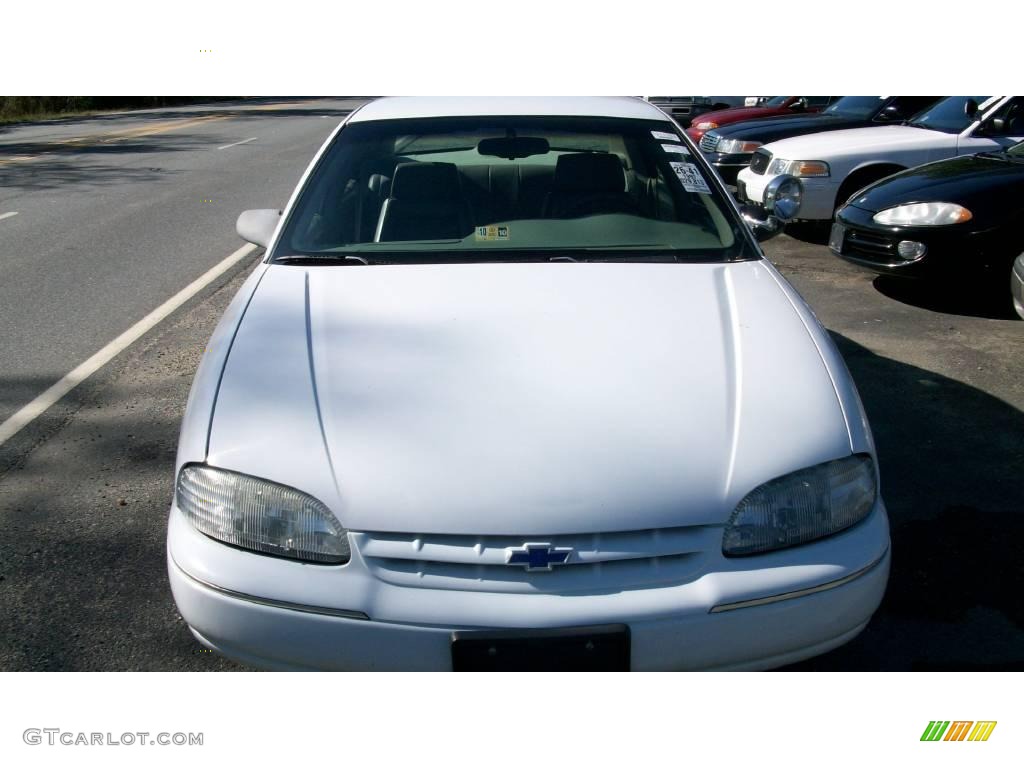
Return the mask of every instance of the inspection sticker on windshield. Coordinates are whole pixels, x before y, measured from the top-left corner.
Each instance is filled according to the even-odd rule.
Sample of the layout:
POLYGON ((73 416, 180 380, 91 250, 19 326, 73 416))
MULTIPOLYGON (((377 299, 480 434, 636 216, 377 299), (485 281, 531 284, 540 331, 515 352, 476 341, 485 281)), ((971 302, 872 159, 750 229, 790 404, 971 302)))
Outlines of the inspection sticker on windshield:
POLYGON ((669 163, 679 179, 682 183, 686 191, 703 194, 711 194, 711 191, 696 166, 690 163, 674 162, 669 163))
POLYGON ((661 144, 662 150, 668 153, 684 154, 689 155, 688 149, 681 145, 671 144, 661 144))
POLYGON ((653 130, 651 132, 652 137, 660 141, 669 141, 673 142, 678 141, 678 136, 673 133, 653 130))
POLYGON ((477 227, 475 231, 475 241, 479 242, 490 241, 506 241, 510 239, 509 227, 506 225, 488 225, 477 227))

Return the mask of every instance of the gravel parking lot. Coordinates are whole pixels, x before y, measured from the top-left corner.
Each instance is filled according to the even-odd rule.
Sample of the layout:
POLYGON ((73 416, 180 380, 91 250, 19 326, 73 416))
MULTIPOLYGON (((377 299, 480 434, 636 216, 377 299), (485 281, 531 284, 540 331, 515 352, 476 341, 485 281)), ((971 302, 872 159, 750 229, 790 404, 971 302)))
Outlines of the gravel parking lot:
MULTIPOLYGON (((833 257, 823 245, 783 235, 765 244, 766 253, 809 302, 834 337, 860 389, 877 441, 884 494, 892 522, 893 568, 887 596, 869 628, 849 645, 795 667, 815 670, 1024 669, 1024 573, 1017 553, 1024 534, 1024 382, 1021 375, 1024 329, 1008 303, 954 287, 938 291, 873 276, 833 257)), ((172 601, 165 572, 164 539, 178 429, 192 377, 217 318, 259 256, 253 255, 231 270, 0 449, 0 524, 8 534, 0 539, 0 670, 226 670, 239 668, 194 642, 172 601)), ((38 391, 50 382, 22 376, 5 381, 0 373, 0 385, 38 391)))

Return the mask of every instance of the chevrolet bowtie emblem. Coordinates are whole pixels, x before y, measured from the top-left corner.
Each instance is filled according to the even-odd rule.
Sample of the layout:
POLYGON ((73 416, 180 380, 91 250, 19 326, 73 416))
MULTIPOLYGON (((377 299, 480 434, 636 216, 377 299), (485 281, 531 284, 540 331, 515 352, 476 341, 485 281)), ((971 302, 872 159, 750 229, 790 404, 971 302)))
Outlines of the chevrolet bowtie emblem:
POLYGON ((571 547, 556 547, 546 543, 526 543, 520 547, 506 548, 506 565, 512 565, 523 566, 526 571, 551 571, 555 565, 563 565, 567 563, 573 551, 571 547))

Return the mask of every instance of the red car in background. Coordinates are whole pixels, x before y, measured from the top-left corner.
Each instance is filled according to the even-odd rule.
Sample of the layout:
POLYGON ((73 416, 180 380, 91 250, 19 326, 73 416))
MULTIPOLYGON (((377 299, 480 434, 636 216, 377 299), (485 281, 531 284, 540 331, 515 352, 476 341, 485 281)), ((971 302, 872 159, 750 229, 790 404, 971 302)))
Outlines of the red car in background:
POLYGON ((686 132, 697 143, 705 132, 732 123, 763 118, 776 117, 792 114, 806 114, 819 112, 841 97, 835 96, 773 96, 761 105, 748 107, 737 107, 704 113, 694 118, 686 132))

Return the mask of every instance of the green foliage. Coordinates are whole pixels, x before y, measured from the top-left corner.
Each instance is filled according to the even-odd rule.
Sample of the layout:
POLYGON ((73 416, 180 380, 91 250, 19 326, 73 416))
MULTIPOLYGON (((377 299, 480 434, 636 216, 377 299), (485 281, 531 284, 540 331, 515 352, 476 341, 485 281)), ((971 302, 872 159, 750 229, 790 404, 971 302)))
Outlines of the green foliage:
POLYGON ((0 96, 0 122, 39 119, 77 113, 108 110, 153 108, 220 99, 192 97, 134 96, 97 97, 93 96, 0 96))

